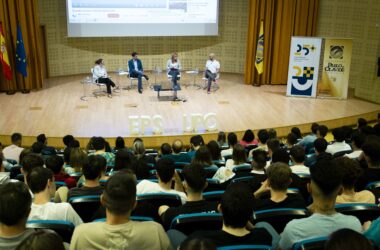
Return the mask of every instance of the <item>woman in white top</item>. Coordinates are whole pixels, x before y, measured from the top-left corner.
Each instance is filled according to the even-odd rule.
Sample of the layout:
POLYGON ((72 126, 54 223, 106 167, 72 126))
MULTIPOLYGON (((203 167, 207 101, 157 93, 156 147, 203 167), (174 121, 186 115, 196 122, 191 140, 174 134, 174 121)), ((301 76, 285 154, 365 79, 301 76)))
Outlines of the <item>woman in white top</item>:
POLYGON ((178 58, 178 55, 175 51, 167 62, 167 74, 171 76, 173 85, 173 89, 176 85, 177 87, 177 82, 180 78, 179 75, 180 77, 181 64, 178 58))
POLYGON ((104 66, 104 60, 100 58, 101 59, 99 59, 95 61, 95 65, 93 69, 93 79, 98 83, 102 83, 106 84, 108 97, 112 98, 111 86, 114 87, 116 86, 114 82, 110 79, 104 66))

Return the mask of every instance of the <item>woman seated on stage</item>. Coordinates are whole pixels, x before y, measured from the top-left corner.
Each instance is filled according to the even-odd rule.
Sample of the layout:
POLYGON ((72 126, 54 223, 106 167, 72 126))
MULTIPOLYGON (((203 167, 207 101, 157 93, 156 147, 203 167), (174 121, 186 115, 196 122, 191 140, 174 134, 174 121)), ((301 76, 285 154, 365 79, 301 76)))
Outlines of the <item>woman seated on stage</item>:
POLYGON ((101 59, 99 59, 95 61, 95 65, 93 69, 93 77, 96 83, 102 83, 106 84, 108 97, 112 98, 111 86, 114 87, 116 87, 115 83, 110 79, 104 66, 104 60, 100 58, 101 59))
POLYGON ((167 61, 167 72, 168 76, 171 76, 172 81, 173 85, 173 89, 177 86, 177 82, 180 78, 181 63, 180 62, 178 58, 178 54, 175 52, 174 52, 171 57, 172 58, 167 61))

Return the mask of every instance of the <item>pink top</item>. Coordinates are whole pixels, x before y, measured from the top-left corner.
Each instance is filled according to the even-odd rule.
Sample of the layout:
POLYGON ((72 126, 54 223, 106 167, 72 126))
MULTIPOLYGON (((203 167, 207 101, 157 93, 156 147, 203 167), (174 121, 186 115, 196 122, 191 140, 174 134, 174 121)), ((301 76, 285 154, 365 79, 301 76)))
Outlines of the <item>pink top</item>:
POLYGON ((257 145, 258 143, 258 142, 255 138, 253 141, 249 142, 244 141, 242 140, 239 142, 241 145, 245 147, 246 146, 253 145, 257 145))

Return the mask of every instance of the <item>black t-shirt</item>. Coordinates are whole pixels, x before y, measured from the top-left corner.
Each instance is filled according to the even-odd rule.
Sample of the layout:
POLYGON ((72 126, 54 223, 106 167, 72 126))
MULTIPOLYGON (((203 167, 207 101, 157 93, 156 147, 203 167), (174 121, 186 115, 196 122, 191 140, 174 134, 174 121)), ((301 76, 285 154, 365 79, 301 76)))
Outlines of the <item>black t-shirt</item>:
POLYGON ((363 173, 362 174, 359 178, 356 184, 356 189, 359 191, 364 190, 367 184, 371 182, 380 181, 380 168, 365 168, 367 169, 363 169, 363 173))
POLYGON ((253 179, 249 181, 245 182, 252 192, 252 193, 259 189, 263 182, 267 179, 267 175, 265 174, 250 173, 246 173, 242 172, 244 173, 238 173, 232 178, 226 182, 225 183, 224 188, 225 188, 235 179, 248 176, 253 176, 253 179))
POLYGON ((188 237, 192 239, 195 238, 203 238, 211 240, 215 243, 217 247, 236 245, 272 245, 272 236, 268 232, 268 231, 263 228, 255 228, 248 234, 244 236, 240 237, 232 235, 226 232, 221 230, 213 231, 196 231, 188 237))
POLYGON ((265 199, 255 199, 254 204, 254 211, 282 208, 295 208, 306 209, 305 201, 304 200, 300 195, 296 194, 288 194, 287 198, 284 200, 278 203, 273 201, 269 198, 265 199))
POLYGON ((217 212, 217 204, 219 203, 202 200, 200 201, 191 201, 187 202, 183 205, 178 207, 172 207, 165 211, 165 213, 161 216, 162 218, 164 227, 168 229, 169 228, 172 221, 176 216, 183 214, 197 213, 206 212, 206 213, 217 212))
POLYGON ((83 186, 79 188, 73 188, 69 190, 68 195, 68 200, 72 197, 79 196, 96 195, 101 195, 103 192, 103 188, 102 186, 94 187, 89 187, 83 186))

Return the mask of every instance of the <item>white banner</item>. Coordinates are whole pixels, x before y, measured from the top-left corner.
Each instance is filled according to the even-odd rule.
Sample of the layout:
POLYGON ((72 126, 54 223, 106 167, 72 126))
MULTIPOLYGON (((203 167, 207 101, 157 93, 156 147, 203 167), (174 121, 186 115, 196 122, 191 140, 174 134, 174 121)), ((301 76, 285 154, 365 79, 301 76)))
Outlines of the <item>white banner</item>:
POLYGON ((287 90, 287 96, 315 97, 316 97, 318 78, 322 40, 321 38, 307 37, 292 37, 290 54, 288 75, 287 90))

